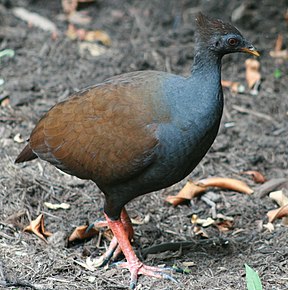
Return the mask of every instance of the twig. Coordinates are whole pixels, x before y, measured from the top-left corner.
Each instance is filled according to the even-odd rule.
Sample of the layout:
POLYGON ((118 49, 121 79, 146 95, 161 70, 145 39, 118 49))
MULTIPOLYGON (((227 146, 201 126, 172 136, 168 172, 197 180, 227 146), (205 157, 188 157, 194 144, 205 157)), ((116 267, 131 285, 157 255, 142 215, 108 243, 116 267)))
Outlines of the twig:
POLYGON ((5 277, 5 275, 3 267, 3 264, 0 260, 0 286, 7 287, 28 287, 32 289, 39 290, 48 289, 47 286, 48 285, 38 285, 30 283, 23 281, 17 280, 13 281, 5 277))
POLYGON ((276 121, 271 117, 263 113, 258 112, 253 110, 247 109, 246 108, 235 105, 231 106, 237 111, 243 113, 251 114, 252 115, 260 118, 265 119, 272 122, 276 123, 276 121))

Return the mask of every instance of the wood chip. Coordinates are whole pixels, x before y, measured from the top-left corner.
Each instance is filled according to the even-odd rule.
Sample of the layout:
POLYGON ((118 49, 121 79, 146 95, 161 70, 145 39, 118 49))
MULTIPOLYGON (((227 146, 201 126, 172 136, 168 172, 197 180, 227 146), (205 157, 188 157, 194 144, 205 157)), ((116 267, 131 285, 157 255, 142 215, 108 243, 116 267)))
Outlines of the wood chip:
POLYGON ((268 194, 273 191, 275 191, 282 188, 287 188, 288 190, 288 179, 286 178, 273 178, 275 179, 271 179, 260 186, 256 189, 255 190, 255 194, 259 196, 261 198, 265 197, 268 194))
POLYGON ((280 206, 284 206, 288 204, 288 197, 284 194, 283 190, 278 190, 280 191, 274 191, 269 194, 269 197, 275 201, 280 206))
POLYGON ((61 209, 65 209, 65 210, 70 208, 70 205, 66 203, 54 204, 48 202, 44 202, 44 205, 48 208, 54 210, 61 209))
POLYGON ((13 9, 13 14, 17 17, 24 21, 25 21, 31 25, 43 29, 41 30, 49 31, 53 33, 58 33, 58 30, 56 26, 53 22, 46 18, 36 13, 33 13, 29 11, 24 8, 20 7, 17 7, 13 9))

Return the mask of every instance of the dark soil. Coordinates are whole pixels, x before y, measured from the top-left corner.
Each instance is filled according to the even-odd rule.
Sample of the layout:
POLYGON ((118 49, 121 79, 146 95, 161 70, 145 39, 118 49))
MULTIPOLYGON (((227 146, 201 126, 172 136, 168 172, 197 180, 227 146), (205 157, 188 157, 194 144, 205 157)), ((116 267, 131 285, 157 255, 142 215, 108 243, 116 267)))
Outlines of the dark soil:
MULTIPOLYGON (((233 94, 225 88, 225 109, 219 134, 213 146, 201 163, 188 178, 195 180, 212 176, 232 177, 244 180, 254 188, 256 183, 239 173, 246 170, 259 170, 269 179, 288 176, 288 154, 287 143, 288 133, 287 60, 277 60, 269 56, 279 32, 284 35, 284 45, 288 46, 287 23, 283 18, 287 8, 286 1, 232 1, 227 0, 215 1, 162 0, 146 1, 99 0, 85 6, 93 20, 86 29, 99 29, 109 33, 113 43, 101 56, 93 57, 87 52, 82 55, 79 51, 79 41, 69 39, 65 35, 68 25, 63 19, 61 1, 20 0, 14 1, 0 0, 0 50, 11 48, 16 52, 14 58, 4 57, 0 59, 0 78, 4 79, 4 83, 0 88, 1 99, 8 96, 9 104, 0 108, 0 287, 14 289, 126 289, 129 284, 129 271, 112 268, 88 271, 74 261, 85 262, 87 256, 101 254, 108 242, 102 237, 100 247, 96 246, 98 237, 70 248, 66 248, 67 237, 75 227, 103 217, 103 196, 93 183, 64 174, 41 160, 17 165, 13 161, 25 145, 14 140, 15 135, 20 133, 26 140, 39 117, 53 105, 77 90, 99 82, 111 76, 130 71, 148 69, 169 71, 188 76, 193 58, 195 13, 200 10, 211 16, 229 20, 242 2, 247 4, 243 14, 235 23, 241 31, 261 52, 261 65, 262 81, 259 94, 253 97, 247 88, 244 94, 233 94), (13 15, 12 9, 18 5, 48 18, 56 24, 60 31, 58 38, 53 40, 50 33, 29 25, 13 15), (45 214, 45 227, 54 234, 46 243, 33 235, 21 230, 41 213, 45 214), (65 202, 70 204, 71 209, 54 211, 45 207, 44 202, 58 203, 65 202), (282 77, 275 79, 274 74, 275 69, 280 69, 282 77)), ((288 267, 287 228, 278 221, 274 223, 275 229, 271 233, 262 225, 267 223, 266 211, 277 207, 269 197, 260 198, 257 194, 250 196, 229 191, 212 190, 217 197, 216 206, 217 212, 234 218, 233 228, 223 233, 213 226, 203 229, 208 235, 208 240, 195 235, 190 216, 195 212, 201 219, 211 216, 211 207, 201 199, 174 208, 163 201, 167 195, 176 194, 188 179, 172 187, 135 199, 126 207, 131 216, 143 218, 149 214, 150 221, 143 225, 135 225, 135 249, 147 264, 183 267, 183 262, 195 262, 187 275, 175 274, 179 284, 140 276, 138 289, 246 289, 244 263, 258 270, 264 289, 288 289, 288 267), (145 249, 155 244, 191 241, 191 247, 161 253, 144 255, 145 249)), ((245 83, 245 60, 250 56, 243 54, 227 55, 223 60, 223 79, 245 83)))

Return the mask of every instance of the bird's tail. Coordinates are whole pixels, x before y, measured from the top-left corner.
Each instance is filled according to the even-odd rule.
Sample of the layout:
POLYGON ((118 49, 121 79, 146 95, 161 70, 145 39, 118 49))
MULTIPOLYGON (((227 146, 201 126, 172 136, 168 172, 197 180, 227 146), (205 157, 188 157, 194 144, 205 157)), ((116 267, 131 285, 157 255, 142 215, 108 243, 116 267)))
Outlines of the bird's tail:
POLYGON ((15 163, 19 163, 32 160, 37 158, 38 157, 32 150, 29 145, 30 144, 27 144, 20 154, 18 156, 15 161, 15 163))

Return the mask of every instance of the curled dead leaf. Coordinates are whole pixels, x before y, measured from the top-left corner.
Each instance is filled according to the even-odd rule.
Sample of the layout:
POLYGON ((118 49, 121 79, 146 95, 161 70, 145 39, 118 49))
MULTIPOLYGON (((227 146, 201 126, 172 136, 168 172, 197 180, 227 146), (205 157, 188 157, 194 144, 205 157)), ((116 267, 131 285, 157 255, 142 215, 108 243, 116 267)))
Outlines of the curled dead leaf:
POLYGON ((167 196, 166 201, 175 206, 187 200, 190 200, 195 197, 201 193, 205 192, 208 187, 216 187, 220 188, 227 189, 248 194, 252 194, 253 190, 244 182, 236 179, 229 178, 215 177, 210 177, 212 178, 203 179, 195 183, 193 181, 189 180, 183 188, 179 192, 176 196, 167 196))
POLYGON ((263 228, 266 228, 269 232, 273 232, 274 230, 275 229, 273 224, 269 222, 269 223, 263 225, 263 228))
POLYGON ((249 88, 252 89, 255 84, 261 80, 261 75, 259 71, 260 69, 260 63, 259 61, 255 59, 250 58, 245 61, 246 71, 246 80, 249 88))
POLYGON ((270 53, 269 53, 271 57, 276 58, 280 58, 287 59, 288 57, 288 50, 286 49, 279 51, 270 51, 270 53))
POLYGON ((280 32, 280 34, 278 34, 275 44, 274 51, 278 52, 282 50, 283 44, 283 36, 280 32))
POLYGON ((166 201, 170 203, 174 206, 176 206, 186 200, 190 200, 194 197, 203 192, 206 190, 205 187, 200 186, 196 185, 193 181, 189 180, 186 184, 179 192, 176 196, 167 196, 166 201))
POLYGON ((249 195, 253 193, 253 190, 244 182, 236 179, 230 178, 214 177, 210 177, 212 178, 203 179, 197 182, 197 186, 200 186, 205 188, 210 187, 216 187, 235 191, 247 194, 249 195))
POLYGON ((73 242, 77 241, 91 238, 95 236, 99 233, 99 230, 94 227, 93 227, 88 230, 88 225, 83 225, 85 226, 78 226, 72 233, 68 238, 68 242, 73 242))
POLYGON ((250 171, 245 171, 240 173, 240 174, 244 174, 251 175, 255 183, 262 183, 266 182, 266 177, 265 179, 264 175, 257 171, 249 170, 250 171))
POLYGON ((99 30, 92 31, 88 31, 84 29, 78 29, 72 24, 70 24, 66 32, 66 36, 71 39, 73 40, 78 39, 82 41, 91 42, 99 42, 104 45, 106 46, 110 46, 112 42, 110 37, 105 31, 99 30))
POLYGON ((209 236, 207 232, 202 228, 198 226, 196 226, 193 228, 193 233, 194 231, 195 235, 198 235, 205 238, 209 238, 209 236))
POLYGON ((18 133, 14 136, 13 140, 17 143, 23 143, 25 141, 20 133, 18 133))
POLYGON ((38 236, 41 239, 47 243, 47 242, 46 238, 52 235, 52 233, 48 231, 45 230, 44 223, 44 215, 42 214, 40 214, 35 220, 31 221, 30 225, 26 226, 23 231, 26 231, 31 232, 38 236))
POLYGON ((87 32, 84 39, 85 41, 92 42, 98 41, 99 42, 106 46, 110 46, 112 41, 111 40, 110 36, 105 32, 100 30, 96 30, 94 31, 87 31, 87 32))
MULTIPOLYGON (((83 240, 92 238, 98 234, 99 234, 99 228, 100 226, 96 228, 95 226, 91 227, 87 226, 89 225, 84 225, 82 226, 78 226, 72 233, 68 238, 68 244, 75 243, 76 241, 76 243, 83 240)), ((113 237, 113 236, 112 232, 108 229, 104 231, 103 235, 107 240, 111 241, 113 237)), ((106 226, 106 224, 104 221, 103 226, 106 226)))
POLYGON ((245 89, 245 87, 241 84, 238 82, 234 82, 225 80, 221 80, 221 83, 223 87, 229 88, 232 93, 244 93, 245 89))
POLYGON ((276 219, 284 218, 286 219, 283 219, 283 223, 286 225, 288 225, 288 204, 285 205, 280 207, 280 208, 272 210, 270 210, 267 214, 268 219, 269 223, 273 223, 276 219))
POLYGON ((226 232, 230 230, 233 226, 233 221, 225 220, 224 221, 218 222, 215 224, 219 231, 222 232, 226 232))

